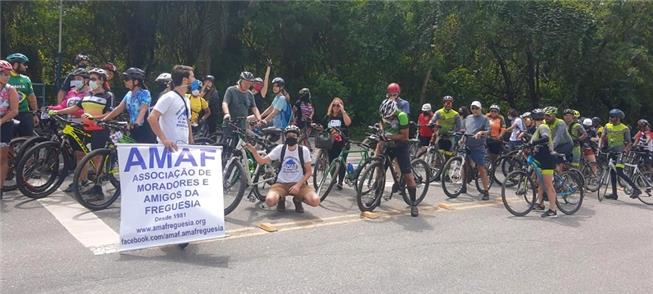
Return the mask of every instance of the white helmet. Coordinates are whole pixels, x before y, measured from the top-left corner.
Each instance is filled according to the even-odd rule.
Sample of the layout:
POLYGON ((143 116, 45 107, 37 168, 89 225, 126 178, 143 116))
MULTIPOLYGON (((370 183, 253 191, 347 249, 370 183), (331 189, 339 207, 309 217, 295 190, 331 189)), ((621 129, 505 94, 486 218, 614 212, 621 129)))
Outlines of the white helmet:
POLYGON ((164 82, 169 82, 173 79, 171 79, 171 74, 169 73, 164 73, 166 72, 162 73, 154 80, 157 82, 161 82, 166 81, 164 82))
POLYGON ((423 104, 421 108, 422 111, 431 111, 431 109, 432 109, 430 104, 428 103, 424 104, 423 104))
POLYGON ((592 119, 588 118, 585 118, 582 123, 583 125, 587 127, 591 127, 593 124, 592 119))
POLYGON ((396 113, 397 109, 397 104, 395 100, 389 99, 385 99, 381 104, 379 108, 379 112, 384 119, 390 118, 396 113))

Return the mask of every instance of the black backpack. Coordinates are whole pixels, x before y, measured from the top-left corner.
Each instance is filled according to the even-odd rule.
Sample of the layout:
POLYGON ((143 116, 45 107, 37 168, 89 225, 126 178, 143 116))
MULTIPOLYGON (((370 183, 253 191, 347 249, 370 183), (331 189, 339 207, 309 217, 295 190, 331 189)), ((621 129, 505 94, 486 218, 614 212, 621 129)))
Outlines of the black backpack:
MULTIPOLYGON (((283 164, 287 146, 285 143, 282 147, 279 162, 280 160, 280 164, 275 177, 275 183, 277 182, 280 171, 283 164)), ((300 163, 302 170, 303 174, 305 174, 305 169, 304 165, 305 163, 303 155, 303 150, 304 146, 298 144, 298 152, 300 163)))

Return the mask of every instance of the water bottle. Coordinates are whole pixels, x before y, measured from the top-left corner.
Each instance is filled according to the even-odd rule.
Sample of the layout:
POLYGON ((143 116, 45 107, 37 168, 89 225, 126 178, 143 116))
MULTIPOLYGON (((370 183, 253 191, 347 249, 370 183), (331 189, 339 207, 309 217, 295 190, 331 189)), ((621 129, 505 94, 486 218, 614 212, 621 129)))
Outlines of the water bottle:
POLYGON ((353 167, 352 163, 347 163, 347 171, 349 174, 353 174, 354 172, 354 165, 353 167))

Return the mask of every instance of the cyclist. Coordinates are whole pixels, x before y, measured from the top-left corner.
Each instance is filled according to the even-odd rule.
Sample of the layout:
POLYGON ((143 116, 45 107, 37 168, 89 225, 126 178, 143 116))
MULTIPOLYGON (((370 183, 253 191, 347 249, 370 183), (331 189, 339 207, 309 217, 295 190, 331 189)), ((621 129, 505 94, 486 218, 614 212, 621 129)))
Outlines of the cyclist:
POLYGON ((221 106, 222 102, 218 92, 215 86, 215 77, 211 75, 207 75, 204 79, 202 85, 202 89, 200 94, 208 103, 209 109, 211 113, 207 120, 208 130, 209 133, 212 134, 217 130, 217 125, 221 122, 222 116, 218 114, 222 113, 221 106))
POLYGON ((259 77, 255 78, 252 86, 251 91, 254 96, 256 106, 260 109, 267 109, 267 104, 265 100, 268 90, 269 77, 270 75, 272 62, 269 58, 266 63, 266 71, 263 79, 259 77))
MULTIPOLYGON (((571 161, 572 157, 573 141, 571 136, 568 131, 566 123, 562 120, 556 117, 558 110, 556 107, 550 106, 544 108, 545 117, 545 121, 551 130, 551 135, 553 140, 554 150, 560 154, 564 154, 567 161, 571 161)), ((557 168, 559 172, 562 172, 562 162, 559 162, 557 168)))
POLYGON ((408 115, 399 109, 397 103, 394 99, 389 98, 384 100, 380 106, 379 111, 381 115, 381 126, 386 138, 377 144, 375 152, 376 156, 382 156, 382 152, 384 144, 391 154, 391 158, 396 158, 405 181, 411 202, 411 216, 417 217, 419 213, 416 202, 416 183, 412 171, 412 167, 410 159, 408 140, 409 140, 409 124, 408 115))
MULTIPOLYGON (((352 120, 345 110, 343 100, 338 97, 334 97, 330 104, 326 115, 323 120, 323 127, 331 130, 331 134, 334 139, 332 147, 328 152, 329 158, 330 163, 338 157, 347 144, 347 139, 349 136, 348 128, 351 124, 352 120), (337 128, 340 132, 340 135, 336 130, 337 128)), ((341 165, 341 168, 338 172, 338 179, 336 189, 338 190, 342 190, 346 170, 344 165, 341 165)), ((346 159, 342 162, 346 162, 346 159)))
POLYGON ((309 139, 311 132, 311 124, 312 124, 315 111, 314 106, 311 100, 311 96, 310 89, 306 88, 302 88, 299 92, 298 98, 294 106, 294 112, 298 114, 296 117, 296 125, 303 131, 301 144, 308 147, 312 152, 312 148, 310 144, 309 139))
POLYGON ((285 144, 281 144, 272 149, 269 154, 263 157, 259 154, 255 147, 250 144, 246 144, 246 148, 252 153, 256 161, 262 165, 278 160, 281 162, 280 167, 276 181, 270 188, 265 198, 266 206, 271 207, 277 204, 277 210, 281 211, 285 210, 285 202, 284 197, 288 195, 292 195, 295 206, 295 211, 299 213, 303 212, 302 201, 316 208, 320 203, 320 199, 311 185, 307 183, 313 172, 311 162, 311 154, 307 147, 298 144, 298 138, 300 134, 300 130, 297 126, 291 125, 285 129, 285 144))
MULTIPOLYGON (((115 74, 118 70, 116 66, 112 63, 111 62, 107 62, 101 67, 106 71, 107 75, 107 79, 106 84, 107 82, 106 89, 109 91, 111 91, 111 84, 113 80, 115 74)), ((115 97, 112 92, 110 92, 112 95, 110 102, 110 109, 113 109, 116 105, 115 97)))
POLYGON ((449 132, 461 130, 463 120, 457 111, 453 110, 454 97, 447 95, 442 98, 443 103, 443 107, 435 112, 431 120, 431 124, 435 124, 437 126, 434 131, 431 141, 434 143, 439 136, 438 148, 442 150, 451 151, 454 145, 454 138, 449 135, 449 132))
POLYGON ((101 120, 107 121, 111 120, 126 110, 129 115, 129 122, 131 126, 131 137, 138 143, 143 143, 156 144, 156 138, 150 127, 147 117, 151 103, 151 95, 144 82, 145 76, 145 72, 138 68, 132 67, 122 73, 125 87, 130 90, 125 95, 120 104, 101 120))
POLYGON ((193 144, 192 132, 189 121, 190 115, 190 104, 185 95, 190 85, 195 79, 193 68, 189 66, 181 65, 177 65, 173 67, 171 75, 171 83, 174 88, 160 97, 149 116, 148 121, 154 133, 157 137, 159 143, 164 145, 168 149, 175 152, 178 148, 177 144, 193 144))
POLYGON ((159 75, 155 80, 157 84, 157 94, 156 99, 152 100, 152 104, 155 104, 158 99, 164 94, 171 90, 172 90, 171 78, 171 74, 170 73, 166 73, 164 72, 159 75))
POLYGON ((471 113, 468 107, 463 105, 458 110, 458 112, 462 120, 464 120, 467 116, 471 114, 471 113))
POLYGON ((617 190, 617 176, 623 179, 633 188, 633 193, 629 196, 636 199, 641 192, 628 176, 623 172, 624 166, 622 159, 623 151, 629 152, 631 145, 630 129, 621 121, 626 117, 623 111, 619 109, 612 109, 609 113, 609 122, 604 127, 599 144, 599 148, 601 149, 605 148, 608 153, 615 161, 616 173, 611 170, 610 175, 612 186, 612 194, 604 196, 608 199, 618 199, 617 190))
MULTIPOLYGON (((581 146, 583 155, 588 163, 596 163, 595 145, 596 129, 592 125, 592 119, 586 117, 583 121, 583 127, 587 135, 584 140, 581 141, 581 146)), ((595 173, 597 172, 597 166, 593 164, 592 167, 595 173)))
POLYGON ((601 119, 598 117, 593 117, 592 119, 593 125, 596 130, 597 136, 600 138, 602 135, 603 128, 601 119))
POLYGON ((202 86, 200 80, 195 80, 191 85, 191 93, 186 95, 190 102, 191 118, 190 117, 191 125, 194 134, 200 133, 200 124, 206 124, 207 120, 211 115, 211 111, 208 103, 201 94, 202 93, 201 88, 202 86), (200 118, 200 113, 202 115, 200 118))
MULTIPOLYGON (((74 70, 68 74, 62 83, 58 92, 57 97, 57 103, 60 103, 71 88, 70 83, 73 77, 72 73, 76 71, 74 70)), ((76 70, 82 68, 80 69, 85 69, 90 65, 90 60, 89 56, 81 53, 75 55, 74 62, 76 66, 76 70)))
POLYGON ((273 126, 280 129, 284 129, 288 126, 292 119, 292 108, 290 105, 290 96, 285 89, 285 83, 284 79, 280 77, 277 77, 272 80, 272 90, 275 95, 272 105, 265 110, 262 115, 263 122, 267 124, 272 122, 273 126))
MULTIPOLYGON (((482 196, 482 200, 489 200, 489 178, 485 164, 486 150, 486 138, 490 133, 490 123, 487 117, 482 112, 482 104, 478 101, 473 101, 470 108, 472 113, 467 117, 463 123, 463 128, 465 132, 465 135, 469 135, 466 141, 466 146, 471 150, 470 157, 472 161, 476 164, 483 186, 482 196)), ((463 173, 463 183, 461 193, 466 193, 466 186, 468 181, 467 177, 467 173, 463 173)))
POLYGON ((227 140, 231 140, 231 144, 225 147, 226 151, 228 152, 236 146, 237 142, 233 134, 232 128, 228 123, 231 119, 232 115, 237 118, 236 123, 240 128, 245 129, 247 125, 247 121, 243 118, 248 116, 249 110, 253 113, 257 122, 261 122, 261 115, 255 103, 253 94, 249 90, 252 85, 252 81, 254 77, 252 73, 245 71, 240 74, 239 80, 236 85, 228 87, 225 92, 222 104, 223 120, 223 144, 227 142, 227 140))
MULTIPOLYGON (((63 99, 60 103, 56 105, 48 106, 48 110, 60 110, 65 109, 69 107, 77 105, 90 91, 88 84, 89 80, 89 74, 87 70, 83 68, 79 68, 74 71, 71 74, 72 77, 70 81, 70 89, 63 99)), ((84 112, 83 109, 79 109, 78 111, 67 115, 67 119, 74 122, 80 122, 81 116, 84 112)))
POLYGON ((390 83, 387 87, 386 99, 391 99, 397 102, 397 105, 398 109, 410 116, 410 107, 409 102, 403 99, 399 96, 401 91, 399 84, 395 83, 390 83))
POLYGON ((577 121, 581 114, 577 110, 569 109, 565 109, 563 113, 563 119, 567 125, 568 131, 573 141, 572 158, 571 165, 576 168, 580 168, 581 146, 581 142, 585 140, 588 136, 581 124, 577 121))
POLYGON ((509 149, 513 150, 518 147, 524 143, 523 137, 523 133, 527 132, 527 128, 526 121, 529 117, 531 112, 527 112, 528 116, 514 114, 517 112, 514 108, 510 110, 515 112, 513 114, 514 116, 510 127, 506 128, 505 132, 510 132, 509 143, 509 149))
POLYGON ((14 126, 13 119, 19 114, 19 95, 16 89, 8 83, 9 81, 13 67, 8 61, 0 60, 0 191, 2 188, 9 169, 8 163, 10 148, 9 144, 13 137, 14 133, 14 126))
POLYGON ((540 216, 543 217, 557 217, 557 208, 556 203, 557 199, 557 195, 553 185, 553 176, 556 165, 556 158, 551 154, 554 152, 553 135, 549 125, 545 123, 545 112, 541 109, 534 109, 531 113, 532 118, 535 123, 536 129, 531 139, 531 144, 537 145, 545 143, 545 146, 535 146, 535 150, 534 158, 539 162, 541 171, 542 178, 538 178, 539 183, 538 188, 538 205, 534 207, 537 211, 546 209, 543 203, 544 199, 544 192, 546 192, 549 203, 549 209, 540 216))
POLYGON ((506 124, 505 119, 500 113, 500 106, 494 104, 489 107, 490 112, 486 114, 490 125, 490 133, 487 140, 487 145, 490 159, 493 163, 503 151, 504 148, 502 140, 505 129, 506 124))
POLYGON ((420 142, 420 149, 417 153, 421 155, 424 151, 426 147, 430 145, 431 139, 433 137, 434 131, 430 124, 431 121, 434 115, 432 111, 431 104, 427 103, 422 105, 421 112, 418 117, 418 138, 420 142))
POLYGON ((638 126, 639 130, 635 136, 635 144, 642 150, 648 153, 644 158, 646 166, 650 168, 653 166, 653 158, 650 157, 653 155, 653 131, 651 131, 650 125, 648 121, 644 119, 640 119, 638 122, 638 126))
POLYGON ((28 137, 33 136, 33 132, 34 126, 38 124, 39 120, 36 114, 38 107, 36 97, 34 93, 31 81, 29 77, 25 75, 27 68, 27 63, 29 60, 23 53, 14 53, 7 56, 6 60, 11 64, 13 69, 10 74, 11 76, 8 83, 18 91, 19 97, 19 112, 16 118, 20 123, 16 131, 16 137, 28 137))

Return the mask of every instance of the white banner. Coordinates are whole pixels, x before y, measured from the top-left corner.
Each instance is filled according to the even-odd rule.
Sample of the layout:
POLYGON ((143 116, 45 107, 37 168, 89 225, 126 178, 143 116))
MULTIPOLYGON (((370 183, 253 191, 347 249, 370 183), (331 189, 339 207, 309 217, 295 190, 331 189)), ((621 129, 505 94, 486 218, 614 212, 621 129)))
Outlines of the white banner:
POLYGON ((118 156, 120 172, 121 204, 121 222, 120 226, 121 250, 129 250, 209 239, 224 236, 224 210, 221 159, 221 149, 214 146, 200 146, 180 145, 177 152, 169 152, 161 145, 137 144, 118 144, 118 156))

